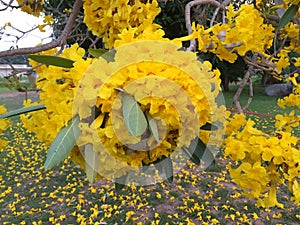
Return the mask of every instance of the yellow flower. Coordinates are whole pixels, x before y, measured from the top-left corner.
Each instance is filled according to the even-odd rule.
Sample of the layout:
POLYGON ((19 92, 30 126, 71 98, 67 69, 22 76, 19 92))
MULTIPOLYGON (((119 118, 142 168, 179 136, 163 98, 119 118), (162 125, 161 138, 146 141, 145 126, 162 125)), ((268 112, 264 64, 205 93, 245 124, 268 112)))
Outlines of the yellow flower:
POLYGON ((122 33, 123 29, 137 28, 137 32, 141 32, 145 28, 145 24, 150 25, 153 21, 156 16, 160 11, 160 9, 156 0, 152 1, 147 1, 144 3, 138 0, 136 1, 123 0, 113 1, 87 0, 84 3, 84 9, 85 13, 84 22, 93 33, 94 34, 102 37, 106 47, 108 48, 112 48, 115 41, 119 39, 118 35, 122 33))
POLYGON ((207 63, 203 64, 197 60, 195 53, 178 51, 179 46, 163 41, 138 41, 127 45, 121 44, 116 50, 115 61, 108 63, 100 57, 89 67, 79 85, 74 103, 74 112, 79 114, 82 121, 82 126, 86 131, 79 137, 80 145, 92 143, 95 150, 102 156, 109 155, 111 158, 109 163, 101 163, 101 175, 111 177, 116 165, 126 164, 135 168, 144 164, 149 164, 165 156, 171 156, 176 149, 180 149, 184 145, 189 146, 191 140, 199 134, 199 128, 212 118, 212 114, 217 110, 215 99, 219 92, 219 71, 211 71, 211 65, 207 63), (157 143, 152 136, 147 142, 147 146, 152 150, 147 153, 146 145, 142 145, 143 140, 142 136, 134 137, 128 132, 122 114, 122 94, 115 90, 115 88, 123 89, 127 94, 132 95, 140 105, 142 110, 149 113, 156 121, 160 143, 157 143), (108 114, 104 124, 95 128, 83 121, 90 117, 95 108, 100 112, 108 114), (94 133, 87 137, 86 133, 94 133), (136 149, 130 146, 140 146, 136 149))
MULTIPOLYGON (((7 119, 0 119, 0 149, 5 147, 8 143, 8 141, 1 139, 2 133, 5 130, 10 126, 11 122, 7 119)), ((0 105, 0 115, 3 114, 5 114, 7 111, 4 105, 0 105)))
POLYGON ((258 206, 267 207, 273 207, 278 206, 276 207, 283 208, 284 206, 284 205, 278 202, 277 199, 276 193, 276 189, 273 185, 270 189, 270 190, 267 194, 266 193, 264 198, 259 200, 258 202, 258 206))
POLYGON ((39 25, 37 26, 40 32, 45 32, 45 29, 44 29, 46 25, 39 25))
POLYGON ((47 24, 48 25, 52 24, 54 21, 54 20, 51 15, 45 15, 44 18, 43 22, 47 24))
MULTIPOLYGON (((61 56, 70 59, 75 60, 74 67, 67 70, 64 68, 53 66, 43 66, 38 68, 39 77, 41 81, 37 80, 37 87, 42 89, 40 93, 40 103, 45 104, 46 110, 29 113, 26 115, 21 115, 21 119, 27 129, 33 132, 35 132, 39 140, 49 145, 56 136, 60 129, 66 125, 68 121, 72 118, 73 114, 72 110, 74 94, 76 91, 77 86, 83 74, 87 68, 92 63, 92 59, 83 60, 83 57, 85 53, 84 49, 78 47, 78 44, 74 44, 69 48, 65 49, 61 56)), ((33 105, 38 103, 31 104, 29 100, 23 104, 26 106, 33 105)), ((48 54, 55 52, 52 49, 48 54)))
POLYGON ((23 0, 17 0, 18 4, 21 5, 22 3, 21 10, 27 13, 35 16, 39 16, 40 14, 43 10, 43 6, 44 0, 28 0, 24 2, 23 0))

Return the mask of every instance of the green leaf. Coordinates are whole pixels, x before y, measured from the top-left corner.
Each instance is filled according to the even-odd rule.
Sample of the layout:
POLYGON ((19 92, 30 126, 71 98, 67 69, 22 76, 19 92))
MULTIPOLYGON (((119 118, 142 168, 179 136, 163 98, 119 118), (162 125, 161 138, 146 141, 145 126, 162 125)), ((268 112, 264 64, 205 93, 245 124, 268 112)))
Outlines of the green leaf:
POLYGON ((184 145, 182 149, 186 154, 187 154, 191 161, 198 165, 199 165, 201 161, 205 162, 206 163, 210 163, 211 158, 214 158, 214 156, 211 152, 207 147, 205 143, 198 137, 195 137, 191 142, 188 148, 187 149, 184 145))
POLYGON ((5 114, 0 115, 0 119, 7 118, 14 116, 35 111, 46 109, 45 105, 43 104, 38 104, 40 105, 36 105, 25 107, 11 111, 5 114))
POLYGON ((102 55, 108 52, 108 50, 104 49, 99 49, 89 48, 88 51, 90 55, 96 58, 98 58, 102 55))
POLYGON ((202 158, 204 154, 207 149, 207 147, 205 143, 198 137, 196 137, 193 141, 192 139, 191 145, 195 145, 196 143, 196 147, 194 153, 197 157, 202 160, 202 158))
POLYGON ((153 136, 157 143, 159 143, 160 140, 159 139, 158 129, 156 121, 149 113, 150 112, 146 112, 146 116, 150 129, 151 132, 153 136))
POLYGON ((146 131, 148 124, 144 114, 134 97, 126 93, 123 93, 122 100, 122 108, 124 120, 128 130, 133 136, 139 136, 143 134, 146 131))
POLYGON ((103 58, 108 62, 113 62, 114 60, 115 53, 109 51, 104 49, 98 49, 90 48, 89 50, 88 48, 88 52, 91 53, 89 54, 96 58, 102 57, 103 58))
POLYGON ((183 152, 187 155, 192 162, 198 165, 200 165, 200 158, 197 157, 194 153, 194 152, 191 153, 189 148, 186 148, 184 145, 182 148, 183 152))
POLYGON ((154 162, 153 163, 157 170, 161 173, 165 174, 165 175, 167 179, 170 183, 173 182, 173 166, 172 161, 170 157, 166 157, 164 156, 160 159, 158 159, 154 162))
POLYGON ((92 184, 97 176, 98 170, 98 152, 95 152, 93 149, 93 145, 91 144, 86 144, 85 147, 84 151, 85 157, 85 164, 86 174, 89 182, 92 184))
POLYGON ((198 137, 196 137, 191 143, 191 148, 194 148, 195 144, 196 146, 194 153, 200 160, 206 164, 210 164, 214 159, 214 156, 205 143, 198 137))
POLYGON ((44 165, 45 169, 50 169, 57 164, 65 159, 66 157, 71 151, 75 145, 75 143, 80 134, 80 130, 78 126, 80 121, 79 116, 75 116, 72 120, 69 121, 67 126, 62 128, 52 143, 48 151, 47 157, 44 165))
POLYGON ((287 23, 291 21, 294 16, 297 12, 299 8, 299 6, 297 5, 292 4, 285 12, 282 17, 281 17, 279 21, 278 28, 279 29, 283 28, 287 23))
POLYGON ((129 173, 126 173, 126 174, 120 177, 116 178, 115 179, 115 187, 117 191, 118 189, 118 191, 122 189, 127 185, 125 185, 127 182, 127 180, 129 176, 129 173))
POLYGON ((212 124, 207 122, 207 123, 200 127, 201 130, 208 130, 206 131, 217 130, 218 128, 218 127, 212 124))
POLYGON ((28 57, 29 58, 37 62, 44 64, 48 66, 51 65, 59 67, 68 68, 72 68, 73 66, 74 68, 73 63, 76 62, 70 59, 56 56, 42 55, 37 55, 29 54, 28 57))

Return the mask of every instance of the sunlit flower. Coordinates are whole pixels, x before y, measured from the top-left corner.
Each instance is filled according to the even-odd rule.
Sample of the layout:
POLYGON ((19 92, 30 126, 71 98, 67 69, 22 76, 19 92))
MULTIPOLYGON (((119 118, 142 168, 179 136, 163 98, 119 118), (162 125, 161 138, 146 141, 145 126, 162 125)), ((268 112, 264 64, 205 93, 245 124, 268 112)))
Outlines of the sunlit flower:
MULTIPOLYGON (((92 61, 92 59, 82 59, 85 53, 84 49, 78 47, 78 43, 69 48, 65 49, 61 56, 75 61, 74 67, 68 70, 67 69, 54 66, 47 66, 38 67, 37 71, 40 78, 37 81, 37 87, 42 89, 40 96, 41 103, 45 104, 46 110, 39 111, 30 113, 26 115, 21 115, 22 122, 24 123, 25 127, 31 131, 36 133, 40 141, 44 142, 49 145, 55 137, 62 127, 64 127, 73 116, 72 111, 74 94, 76 91, 77 86, 83 74, 92 61)), ((26 106, 32 105, 29 100, 23 104, 26 106)))
POLYGON ((18 4, 21 5, 21 9, 22 11, 35 16, 39 16, 43 9, 44 0, 28 0, 24 2, 23 0, 17 0, 18 4))
POLYGON ((152 1, 147 1, 144 3, 138 0, 136 1, 122 0, 114 1, 88 0, 84 2, 84 9, 85 13, 84 22, 93 33, 94 34, 102 37, 105 44, 107 48, 112 48, 115 41, 119 39, 118 35, 122 33, 123 29, 137 28, 136 32, 138 33, 145 29, 145 25, 150 25, 153 21, 156 16, 160 11, 160 9, 156 0, 152 1))
MULTIPOLYGON (((5 147, 7 144, 8 143, 7 140, 3 140, 2 137, 3 134, 1 133, 5 130, 10 126, 11 122, 7 119, 0 119, 0 149, 5 147)), ((7 111, 4 105, 0 105, 0 115, 3 114, 5 114, 7 111)))
POLYGON ((93 108, 108 115, 106 121, 93 132, 90 124, 82 123, 85 132, 94 134, 88 136, 84 135, 79 137, 80 146, 91 142, 102 160, 106 158, 107 152, 113 157, 105 163, 101 163, 101 171, 106 176, 109 171, 115 170, 117 165, 121 166, 121 162, 134 166, 141 166, 155 161, 163 156, 167 157, 177 148, 184 145, 188 146, 190 142, 197 134, 195 130, 199 133, 199 127, 207 122, 216 108, 215 98, 220 90, 216 88, 211 89, 212 85, 217 88, 219 83, 217 71, 211 71, 211 64, 201 64, 196 58, 195 54, 188 52, 178 51, 178 45, 157 41, 145 41, 127 45, 122 45, 116 49, 115 62, 107 63, 104 59, 100 58, 91 65, 86 72, 80 84, 76 95, 75 110, 83 121, 91 117, 93 108), (127 147, 142 142, 142 137, 134 137, 127 131, 122 114, 120 95, 114 88, 122 89, 137 100, 144 112, 148 112, 157 121, 158 133, 162 141, 157 144, 153 138, 148 139, 147 144, 151 150, 148 155, 145 146, 139 147, 138 151, 132 151, 127 147), (188 121, 198 121, 197 123, 188 121), (98 140, 95 139, 98 134, 98 140))

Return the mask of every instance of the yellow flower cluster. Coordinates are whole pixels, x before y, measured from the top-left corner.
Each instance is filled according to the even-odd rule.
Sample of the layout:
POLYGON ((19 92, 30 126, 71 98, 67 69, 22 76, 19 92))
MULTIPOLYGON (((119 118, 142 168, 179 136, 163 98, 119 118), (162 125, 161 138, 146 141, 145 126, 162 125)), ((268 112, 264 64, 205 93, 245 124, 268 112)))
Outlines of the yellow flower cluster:
POLYGON ((194 53, 178 51, 179 46, 167 42, 157 41, 145 41, 120 46, 116 49, 115 62, 107 63, 104 59, 100 58, 91 65, 86 72, 78 89, 74 106, 82 121, 89 120, 93 114, 93 109, 97 108, 101 113, 93 123, 81 122, 82 133, 78 141, 79 148, 89 143, 93 145, 93 150, 99 153, 99 173, 105 176, 111 176, 112 170, 121 170, 125 165, 136 166, 141 166, 155 161, 163 156, 169 157, 178 147, 179 149, 184 145, 189 146, 190 142, 199 132, 199 128, 211 119, 211 115, 217 108, 215 99, 219 92, 219 71, 213 71, 209 63, 200 64, 194 53), (142 136, 134 137, 127 130, 122 114, 121 94, 115 88, 124 90, 127 94, 132 95, 141 106, 142 110, 149 113, 156 121, 161 142, 157 143, 152 136, 147 142, 147 146, 151 149, 148 153, 146 147, 140 144, 143 140, 142 136), (131 147, 137 145, 136 149, 131 147))
MULTIPOLYGON (((285 27, 280 30, 280 39, 282 40, 286 39, 289 40, 281 50, 277 53, 276 57, 274 57, 272 61, 275 63, 277 72, 280 74, 282 73, 282 69, 283 69, 291 65, 291 63, 290 58, 288 54, 292 52, 300 54, 300 46, 298 40, 298 35, 299 29, 297 24, 290 22, 285 26, 285 27)), ((294 64, 295 66, 299 66, 299 58, 291 58, 294 60, 294 64)))
POLYGON ((122 45, 129 43, 133 43, 133 42, 149 40, 155 41, 155 40, 172 42, 178 44, 179 46, 182 42, 174 40, 170 41, 171 40, 167 38, 164 38, 165 33, 158 24, 150 24, 141 31, 138 31, 138 28, 133 28, 123 29, 123 31, 118 35, 119 39, 115 41, 114 46, 116 48, 122 45))
POLYGON ((84 3, 84 12, 85 14, 84 21, 87 26, 93 33, 95 35, 102 37, 106 47, 108 48, 112 48, 115 40, 119 39, 118 36, 124 29, 135 28, 137 29, 136 32, 139 33, 147 27, 152 24, 153 20, 160 11, 160 9, 156 0, 150 1, 132 0, 134 1, 128 0, 109 1, 105 0, 85 0, 84 3))
POLYGON ((209 51, 217 55, 222 60, 226 60, 232 63, 237 59, 238 55, 243 56, 249 51, 256 52, 263 52, 272 45, 272 41, 274 36, 273 32, 274 28, 270 25, 264 24, 264 21, 258 10, 255 9, 253 5, 249 5, 243 4, 238 11, 234 11, 232 4, 228 6, 227 18, 228 22, 224 24, 217 24, 208 29, 204 29, 202 25, 193 26, 194 33, 189 37, 198 39, 198 49, 204 52, 209 51))
MULTIPOLYGON (((35 132, 39 140, 49 145, 53 141, 57 134, 67 123, 72 117, 72 111, 74 94, 81 78, 86 69, 91 63, 93 59, 82 59, 85 53, 84 49, 78 47, 78 44, 75 44, 69 48, 65 49, 61 56, 75 61, 73 68, 69 69, 53 66, 42 66, 37 68, 39 77, 36 84, 38 88, 41 88, 40 97, 40 103, 45 104, 46 110, 34 112, 21 116, 22 121, 27 129, 33 132, 35 132)), ((29 102, 24 102, 24 106, 34 105, 29 102)), ((33 67, 36 64, 31 62, 33 67)), ((45 53, 49 55, 49 52, 45 53)))
POLYGON ((299 110, 300 106, 300 85, 296 85, 298 86, 294 88, 294 93, 291 93, 290 95, 278 100, 278 105, 282 108, 294 106, 298 108, 299 110))
MULTIPOLYGON (((0 119, 0 149, 5 147, 6 146, 8 142, 5 140, 1 139, 2 133, 2 132, 8 128, 8 125, 9 127, 11 123, 10 122, 8 119, 0 119)), ((0 115, 3 114, 5 114, 7 111, 4 105, 0 105, 0 115)))
POLYGON ((299 85, 297 85, 295 92, 289 96, 283 99, 278 101, 278 105, 282 107, 289 107, 294 106, 296 109, 287 114, 281 115, 276 115, 275 131, 272 137, 254 127, 255 123, 251 120, 246 121, 244 115, 238 114, 229 119, 226 133, 229 137, 225 139, 225 155, 230 157, 236 163, 229 165, 229 169, 231 176, 236 183, 244 190, 245 194, 249 197, 258 199, 258 205, 264 207, 271 207, 275 206, 282 207, 284 206, 276 200, 276 188, 287 183, 294 196, 290 199, 298 203, 300 202, 299 174, 300 156, 300 140, 298 136, 300 120, 299 109, 300 98, 299 85))
POLYGON ((22 11, 35 16, 39 16, 43 9, 44 0, 25 0, 27 1, 21 0, 17 0, 18 4, 22 7, 21 8, 22 11))
MULTIPOLYGON (((254 198, 258 199, 258 205, 265 207, 271 207, 275 206, 282 207, 283 205, 277 202, 276 195, 276 188, 286 180, 292 184, 296 181, 295 180, 300 174, 296 173, 300 159, 300 153, 296 146, 297 146, 297 137, 292 136, 290 132, 280 131, 276 132, 276 136, 269 136, 258 129, 254 128, 254 122, 250 119, 247 121, 239 116, 234 116, 230 123, 237 125, 243 124, 238 131, 233 132, 225 141, 225 155, 230 157, 237 163, 229 165, 230 174, 233 179, 242 189, 248 197, 254 198)), ((295 197, 298 193, 294 193, 295 197)))

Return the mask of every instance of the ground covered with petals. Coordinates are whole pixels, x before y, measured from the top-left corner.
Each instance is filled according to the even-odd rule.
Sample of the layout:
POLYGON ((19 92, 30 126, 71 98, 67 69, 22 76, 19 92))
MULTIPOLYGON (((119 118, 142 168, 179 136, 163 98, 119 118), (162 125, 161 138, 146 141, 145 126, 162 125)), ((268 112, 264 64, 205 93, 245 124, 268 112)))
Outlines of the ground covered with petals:
MULTIPOLYGON (((9 145, 0 151, 0 224, 7 224, 287 224, 298 224, 300 220, 300 209, 293 205, 286 205, 285 209, 264 209, 256 208, 253 202, 243 197, 237 187, 231 183, 224 162, 220 155, 215 165, 210 166, 206 172, 201 171, 195 166, 189 163, 175 176, 173 183, 162 183, 155 186, 139 187, 130 186, 117 193, 112 182, 103 181, 90 185, 81 169, 75 167, 72 162, 68 159, 50 171, 45 171, 43 165, 46 154, 46 148, 32 134, 27 132, 17 120, 14 125, 6 134, 9 139, 9 145)), ((283 201, 288 202, 288 197, 284 189, 279 197, 283 201)))

